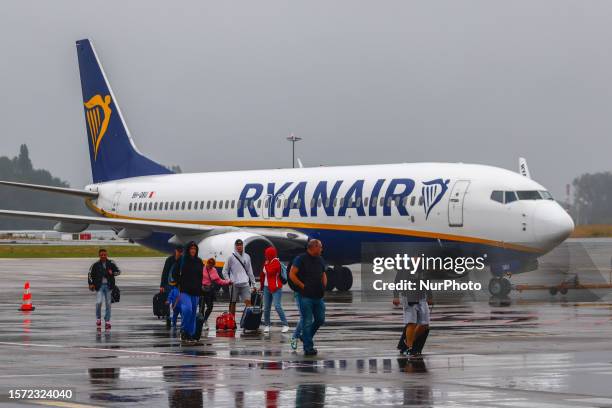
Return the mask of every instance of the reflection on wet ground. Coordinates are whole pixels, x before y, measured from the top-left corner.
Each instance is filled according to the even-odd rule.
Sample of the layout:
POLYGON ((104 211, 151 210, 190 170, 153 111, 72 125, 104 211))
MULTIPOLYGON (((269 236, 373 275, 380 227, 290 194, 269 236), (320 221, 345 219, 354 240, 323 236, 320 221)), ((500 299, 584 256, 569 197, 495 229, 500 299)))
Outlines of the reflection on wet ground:
MULTIPOLYGON (((348 295, 331 294, 328 298, 327 324, 316 338, 320 356, 310 359, 290 349, 288 336, 275 327, 271 334, 222 336, 210 331, 199 346, 181 347, 176 333, 152 316, 150 304, 156 281, 147 275, 161 260, 121 260, 124 273, 121 277, 122 301, 114 306, 112 331, 95 331, 93 296, 82 286, 88 261, 38 260, 0 261, 0 273, 11 278, 0 290, 0 391, 21 387, 70 387, 76 390, 76 403, 92 406, 250 407, 255 406, 368 406, 373 405, 519 407, 546 406, 612 406, 612 391, 609 386, 612 372, 612 304, 605 302, 524 301, 519 298, 501 306, 484 302, 454 302, 436 304, 432 312, 432 330, 423 359, 413 360, 398 356, 394 348, 401 328, 401 311, 386 303, 361 303, 358 291, 348 295), (13 279, 31 280, 35 313, 16 312, 22 283, 13 279)), ((288 294, 283 301, 290 321, 295 322, 297 312, 288 294)), ((217 304, 215 313, 225 310, 226 304, 217 304)), ((9 402, 2 395, 0 403, 9 402)))

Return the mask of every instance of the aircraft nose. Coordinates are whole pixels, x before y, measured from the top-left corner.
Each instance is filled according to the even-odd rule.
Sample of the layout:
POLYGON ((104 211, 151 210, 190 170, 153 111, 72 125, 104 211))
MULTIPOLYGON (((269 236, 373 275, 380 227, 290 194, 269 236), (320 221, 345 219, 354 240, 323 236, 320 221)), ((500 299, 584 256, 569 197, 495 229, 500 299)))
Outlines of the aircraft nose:
POLYGON ((535 218, 535 236, 540 246, 548 250, 553 248, 565 240, 574 231, 574 223, 572 219, 569 215, 560 205, 552 201, 547 202, 542 202, 536 211, 535 218))

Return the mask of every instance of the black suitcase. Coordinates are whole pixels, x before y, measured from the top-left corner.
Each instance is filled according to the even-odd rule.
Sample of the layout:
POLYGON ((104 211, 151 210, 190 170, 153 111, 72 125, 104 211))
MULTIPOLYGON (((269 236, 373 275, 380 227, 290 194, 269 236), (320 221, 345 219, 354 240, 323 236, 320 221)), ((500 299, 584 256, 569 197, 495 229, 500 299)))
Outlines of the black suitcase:
POLYGON ((258 330, 261 324, 262 316, 262 309, 261 305, 262 297, 261 292, 256 291, 251 294, 251 300, 252 306, 246 307, 243 312, 240 323, 240 327, 245 330, 255 331, 258 330))
POLYGON ((169 316, 169 306, 166 302, 167 296, 163 293, 160 292, 153 296, 153 314, 160 319, 163 317, 169 316))

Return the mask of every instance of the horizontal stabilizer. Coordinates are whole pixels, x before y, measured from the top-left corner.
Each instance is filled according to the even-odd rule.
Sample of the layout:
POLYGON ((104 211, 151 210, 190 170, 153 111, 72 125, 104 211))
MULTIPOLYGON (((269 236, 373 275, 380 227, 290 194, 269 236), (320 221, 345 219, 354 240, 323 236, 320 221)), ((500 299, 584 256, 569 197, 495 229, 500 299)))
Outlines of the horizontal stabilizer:
POLYGON ((32 184, 26 183, 6 181, 0 181, 0 185, 43 191, 70 195, 82 197, 87 198, 96 198, 99 194, 96 192, 90 191, 77 189, 67 188, 52 186, 32 184))

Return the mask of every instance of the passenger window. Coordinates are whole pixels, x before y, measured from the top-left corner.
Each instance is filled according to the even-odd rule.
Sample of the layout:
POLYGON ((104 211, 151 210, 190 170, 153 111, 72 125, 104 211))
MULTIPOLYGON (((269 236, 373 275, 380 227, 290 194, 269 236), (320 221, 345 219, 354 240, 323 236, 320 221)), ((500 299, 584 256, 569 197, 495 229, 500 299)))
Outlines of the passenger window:
POLYGON ((503 192, 501 191, 497 191, 497 190, 492 192, 490 197, 491 199, 492 200, 503 204, 504 202, 503 192))
POLYGON ((174 202, 170 202, 170 210, 174 210, 174 202))
POLYGON ((232 200, 231 203, 231 208, 233 209, 235 208, 236 200, 232 200))
POLYGON ((226 200, 225 203, 225 209, 228 209, 229 207, 229 200, 226 200))
POLYGON ((369 197, 365 197, 363 203, 364 207, 368 207, 369 201, 369 197))
POLYGON ((191 210, 192 206, 192 202, 190 200, 188 203, 187 209, 190 210, 191 210))
POLYGON ((150 211, 152 210, 153 204, 152 202, 149 202, 148 209, 150 211))
POLYGON ((130 203, 129 206, 129 211, 132 211, 132 203, 130 203))
POLYGON ((340 200, 339 205, 341 207, 343 207, 345 199, 343 196, 340 200))
POLYGON ((283 200, 277 199, 276 205, 278 210, 279 209, 281 208, 281 201, 283 200))
POLYGON ((184 200, 181 205, 181 210, 185 210, 186 204, 186 203, 184 200))
POLYGON ((506 191, 505 194, 505 203, 507 204, 513 202, 517 200, 516 193, 513 191, 506 191))
POLYGON ((261 205, 262 203, 260 198, 257 202, 257 208, 261 208, 261 205))
POLYGON ((380 197, 380 206, 383 207, 384 205, 384 197, 380 197))
POLYGON ((418 205, 420 206, 424 204, 424 197, 422 196, 419 197, 418 205))
POLYGON ((410 202, 410 206, 414 206, 415 205, 416 197, 414 196, 412 196, 410 202))
POLYGON ((158 206, 158 204, 156 201, 154 205, 154 210, 157 210, 158 206))
POLYGON ((141 211, 142 211, 142 202, 138 204, 138 210, 141 211))
POLYGON ((215 209, 216 209, 216 206, 217 202, 215 199, 213 202, 212 208, 215 209))
POLYGON ((169 204, 168 202, 167 202, 166 203, 165 201, 164 208, 167 212, 169 204))
POLYGON ((361 203, 362 199, 360 196, 356 201, 356 205, 357 207, 361 207, 361 203))
POLYGON ((208 199, 206 208, 209 209, 210 209, 211 203, 210 199, 209 201, 208 199))
POLYGON ((379 197, 376 196, 372 197, 370 205, 373 207, 375 207, 378 200, 378 198, 379 197))

